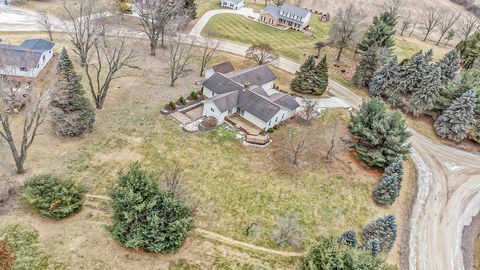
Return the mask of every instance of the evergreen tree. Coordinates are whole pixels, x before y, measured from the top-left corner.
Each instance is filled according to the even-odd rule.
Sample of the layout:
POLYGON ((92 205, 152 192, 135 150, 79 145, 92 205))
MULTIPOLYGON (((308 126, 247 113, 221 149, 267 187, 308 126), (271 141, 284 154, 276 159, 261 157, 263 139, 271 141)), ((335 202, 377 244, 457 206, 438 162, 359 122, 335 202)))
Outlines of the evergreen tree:
POLYGON ((299 269, 302 270, 351 270, 355 269, 362 270, 391 270, 395 268, 387 264, 383 256, 374 256, 371 251, 360 248, 354 248, 347 244, 340 242, 334 237, 327 237, 323 236, 318 239, 316 244, 310 249, 302 260, 299 269))
POLYGON ((370 96, 375 97, 382 96, 386 94, 391 89, 397 86, 398 75, 399 71, 399 67, 396 56, 391 57, 383 67, 375 73, 369 85, 369 92, 370 96))
POLYGON ((443 58, 438 61, 435 65, 441 69, 441 81, 444 85, 445 84, 454 79, 460 69, 460 55, 457 50, 454 49, 445 54, 443 58))
POLYGON ((392 48, 395 44, 394 38, 395 32, 394 27, 388 24, 392 23, 389 19, 389 15, 382 14, 380 17, 376 16, 374 18, 373 23, 368 29, 362 41, 358 44, 358 48, 363 52, 367 52, 369 48, 374 47, 380 48, 381 47, 392 48), (389 20, 386 23, 383 19, 389 20))
POLYGON ((352 116, 349 123, 349 129, 355 139, 354 147, 356 148, 357 157, 369 166, 375 166, 384 168, 394 161, 398 156, 402 157, 409 152, 410 146, 407 141, 411 135, 406 129, 405 121, 401 113, 397 111, 391 113, 387 112, 385 104, 378 97, 363 103, 358 113, 352 116))
POLYGON ((477 98, 475 88, 466 92, 456 100, 453 103, 450 107, 443 112, 441 116, 437 118, 434 125, 436 133, 441 137, 460 142, 466 138, 469 130, 473 127, 475 119, 475 113, 477 98))
POLYGON ((463 63, 463 68, 465 69, 469 69, 473 68, 480 58, 480 32, 477 32, 471 36, 465 41, 461 41, 456 47, 456 48, 459 52, 461 54, 461 58, 463 63))
POLYGON ((358 243, 357 239, 357 235, 356 231, 352 230, 351 230, 344 233, 339 237, 339 241, 347 244, 353 247, 357 247, 358 243))
POLYGON ((440 68, 428 66, 423 74, 420 82, 417 88, 411 97, 408 107, 409 112, 410 112, 416 117, 421 114, 433 109, 436 102, 439 97, 439 93, 441 85, 441 72, 440 68))
POLYGON ((392 13, 388 12, 385 12, 381 14, 380 19, 381 20, 386 24, 392 28, 393 30, 396 27, 397 23, 397 18, 392 13))
POLYGON ((316 68, 316 64, 315 59, 313 56, 309 56, 305 62, 301 65, 300 70, 296 72, 295 77, 291 82, 291 86, 292 90, 299 92, 303 92, 311 82, 310 80, 312 71, 316 68))
POLYGON ((399 182, 401 182, 403 178, 404 172, 403 158, 400 156, 399 156, 387 167, 386 168, 384 172, 384 176, 396 176, 399 178, 399 182))
POLYGON ((323 95, 328 87, 329 79, 329 78, 327 59, 325 55, 320 62, 316 67, 315 72, 316 74, 315 79, 316 77, 315 86, 315 90, 313 94, 318 95, 323 95))
POLYGON ((371 252, 374 257, 380 253, 380 242, 378 239, 372 238, 365 242, 363 248, 366 250, 371 252))
POLYGON ((424 55, 425 61, 426 64, 430 64, 433 60, 433 49, 429 49, 424 55))
POLYGON ((142 168, 139 163, 135 163, 129 167, 127 171, 120 171, 118 174, 118 181, 109 192, 112 203, 113 213, 113 225, 108 228, 113 237, 124 245, 135 249, 142 248, 147 252, 164 253, 172 253, 177 251, 183 244, 193 226, 193 222, 190 216, 191 211, 187 204, 177 197, 173 189, 163 189, 159 187, 159 183, 157 175, 149 172, 142 168))
POLYGON ((292 80, 291 84, 292 90, 303 93, 317 95, 321 95, 325 92, 328 85, 328 65, 326 61, 326 56, 315 66, 315 59, 311 55, 301 67, 300 70, 296 73, 296 77, 292 80))
POLYGON ((364 55, 363 59, 360 62, 353 77, 352 82, 357 86, 368 87, 378 67, 378 62, 377 47, 370 47, 364 55))
POLYGON ((76 74, 73 64, 70 59, 64 47, 61 52, 59 61, 57 65, 57 81, 54 88, 51 92, 49 112, 50 114, 52 127, 57 134, 64 136, 78 136, 92 128, 95 118, 95 112, 93 106, 85 95, 85 92, 81 84, 81 80, 80 76, 76 74))
POLYGON ((379 205, 392 205, 400 193, 401 185, 398 176, 394 175, 390 176, 383 176, 381 180, 377 184, 373 191, 372 197, 375 202, 379 205))
POLYGON ((397 237, 397 226, 395 217, 393 215, 389 215, 377 219, 372 221, 365 225, 362 231, 362 238, 365 243, 371 243, 371 241, 378 240, 379 244, 380 251, 383 252, 388 253, 393 247, 397 237))

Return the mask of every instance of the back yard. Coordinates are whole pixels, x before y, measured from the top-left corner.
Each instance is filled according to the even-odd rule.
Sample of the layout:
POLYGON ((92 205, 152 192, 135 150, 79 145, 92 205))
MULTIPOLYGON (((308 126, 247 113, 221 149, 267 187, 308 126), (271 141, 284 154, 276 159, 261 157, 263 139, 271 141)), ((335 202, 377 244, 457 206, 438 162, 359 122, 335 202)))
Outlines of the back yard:
MULTIPOLYGON (((87 184, 90 194, 104 195, 115 180, 117 171, 135 161, 141 161, 149 168, 160 171, 177 164, 185 169, 186 186, 195 207, 195 226, 235 239, 268 248, 282 249, 272 242, 272 232, 277 227, 277 217, 289 212, 299 213, 301 227, 309 244, 320 234, 337 234, 352 228, 359 229, 372 218, 392 213, 397 216, 401 229, 414 183, 414 167, 408 162, 401 198, 391 209, 376 207, 371 198, 371 191, 381 172, 364 169, 344 145, 339 142, 335 163, 322 162, 322 151, 310 156, 298 167, 286 172, 284 162, 276 155, 279 145, 274 143, 272 147, 264 149, 246 148, 235 137, 235 132, 226 128, 219 128, 211 132, 190 134, 184 132, 172 118, 160 114, 160 110, 168 102, 200 88, 193 83, 201 79, 198 75, 198 63, 192 64, 188 71, 175 87, 169 87, 166 77, 167 69, 161 58, 148 56, 147 43, 137 41, 138 61, 141 69, 126 72, 127 76, 113 82, 113 87, 103 110, 98 111, 93 131, 77 139, 60 138, 54 135, 48 124, 44 125, 43 135, 37 138, 26 162, 27 174, 19 179, 42 173, 54 172, 87 184), (253 223, 258 225, 247 237, 245 230, 253 223)), ((52 261, 69 268, 98 269, 126 267, 145 269, 195 269, 192 265, 205 269, 291 269, 298 262, 294 259, 273 257, 221 245, 194 234, 178 255, 150 255, 123 248, 113 241, 104 228, 110 222, 108 213, 87 207, 78 214, 65 220, 57 222, 40 217, 23 207, 1 218, 0 224, 18 223, 32 226, 40 232, 40 244, 52 257, 52 261)), ((13 164, 6 146, 2 140, 0 150, 0 172, 2 178, 15 177, 13 164)), ((51 64, 38 83, 37 88, 49 89, 55 79, 55 66, 51 64)), ((2 37, 6 43, 42 35, 32 34, 6 34, 2 37)), ((214 61, 232 60, 239 67, 249 64, 237 56, 219 54, 214 61)), ((398 264, 400 252, 398 239, 396 248, 389 254, 389 261, 398 264)), ((326 121, 318 120, 313 124, 320 136, 327 136, 322 128, 326 121)), ((292 76, 274 69, 283 84, 287 85, 292 76)), ((69 46, 62 36, 57 36, 58 47, 69 46)), ((274 133, 274 141, 280 141, 280 135, 284 126, 274 133)), ((317 140, 316 145, 323 145, 322 140, 317 140)), ((344 123, 342 136, 346 136, 344 123)))

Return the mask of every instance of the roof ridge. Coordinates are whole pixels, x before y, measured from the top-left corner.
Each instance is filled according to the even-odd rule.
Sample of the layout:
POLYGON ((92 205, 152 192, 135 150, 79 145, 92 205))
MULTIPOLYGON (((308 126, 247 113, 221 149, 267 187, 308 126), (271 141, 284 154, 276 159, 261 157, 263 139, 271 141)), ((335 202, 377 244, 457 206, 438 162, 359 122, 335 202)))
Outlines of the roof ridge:
POLYGON ((266 100, 273 105, 279 107, 277 108, 282 108, 282 106, 278 104, 275 103, 266 97, 262 95, 261 95, 258 93, 252 91, 248 91, 266 100))
POLYGON ((217 72, 214 73, 217 74, 232 82, 241 87, 243 87, 245 86, 241 84, 236 82, 230 78, 221 73, 217 72))

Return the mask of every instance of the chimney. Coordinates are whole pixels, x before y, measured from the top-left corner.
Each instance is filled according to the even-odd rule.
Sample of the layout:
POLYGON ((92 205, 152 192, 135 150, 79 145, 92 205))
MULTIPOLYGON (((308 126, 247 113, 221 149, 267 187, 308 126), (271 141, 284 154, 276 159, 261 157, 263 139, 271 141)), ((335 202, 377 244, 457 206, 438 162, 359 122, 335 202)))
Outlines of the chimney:
POLYGON ((244 85, 244 89, 248 89, 250 87, 250 83, 249 82, 245 82, 244 85))

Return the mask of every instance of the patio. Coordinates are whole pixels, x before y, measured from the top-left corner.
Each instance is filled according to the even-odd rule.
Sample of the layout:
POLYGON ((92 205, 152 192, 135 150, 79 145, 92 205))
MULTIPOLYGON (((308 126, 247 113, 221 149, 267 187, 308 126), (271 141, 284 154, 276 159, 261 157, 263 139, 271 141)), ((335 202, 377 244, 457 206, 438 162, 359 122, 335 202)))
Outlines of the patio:
POLYGON ((248 134, 254 135, 258 135, 262 133, 264 131, 263 130, 247 120, 237 114, 236 114, 229 116, 225 117, 225 121, 230 124, 239 129, 247 133, 248 134))

